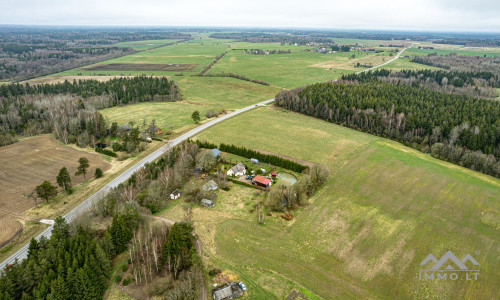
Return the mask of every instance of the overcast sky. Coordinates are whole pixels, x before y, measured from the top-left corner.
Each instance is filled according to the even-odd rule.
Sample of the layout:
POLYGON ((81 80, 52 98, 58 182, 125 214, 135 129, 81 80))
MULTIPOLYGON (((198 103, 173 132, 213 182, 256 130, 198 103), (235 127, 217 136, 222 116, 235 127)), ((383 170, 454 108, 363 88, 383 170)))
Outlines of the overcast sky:
POLYGON ((320 28, 341 29, 386 29, 409 30, 454 31, 500 31, 500 0, 285 0, 174 0, 0 0, 0 24, 81 25, 136 25, 189 26, 226 26, 320 28))

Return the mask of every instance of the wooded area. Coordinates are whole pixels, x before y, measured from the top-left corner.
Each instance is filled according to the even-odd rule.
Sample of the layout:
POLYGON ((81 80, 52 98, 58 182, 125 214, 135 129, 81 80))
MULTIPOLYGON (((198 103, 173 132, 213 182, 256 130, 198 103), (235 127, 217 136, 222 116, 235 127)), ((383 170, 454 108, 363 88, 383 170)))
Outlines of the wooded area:
POLYGON ((494 176, 500 177, 500 119, 500 102, 475 98, 462 95, 447 94, 409 86, 391 84, 380 82, 357 83, 340 80, 333 83, 321 83, 294 90, 279 93, 276 98, 276 104, 281 107, 329 121, 341 125, 398 141, 427 153, 431 153, 436 157, 494 176))

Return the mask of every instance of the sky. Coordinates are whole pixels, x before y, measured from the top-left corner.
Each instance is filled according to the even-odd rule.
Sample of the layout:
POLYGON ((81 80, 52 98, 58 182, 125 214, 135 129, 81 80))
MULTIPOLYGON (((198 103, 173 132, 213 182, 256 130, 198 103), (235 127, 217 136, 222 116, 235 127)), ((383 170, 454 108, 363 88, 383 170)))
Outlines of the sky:
POLYGON ((54 25, 171 26, 266 27, 293 28, 358 29, 384 30, 458 31, 487 31, 500 32, 500 0, 314 0, 175 0, 0 0, 0 24, 54 25))

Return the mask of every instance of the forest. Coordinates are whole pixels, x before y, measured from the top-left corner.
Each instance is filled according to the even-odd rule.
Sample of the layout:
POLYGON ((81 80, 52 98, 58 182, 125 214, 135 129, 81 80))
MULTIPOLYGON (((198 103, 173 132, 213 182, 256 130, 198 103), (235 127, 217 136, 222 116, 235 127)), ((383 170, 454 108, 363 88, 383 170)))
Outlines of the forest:
POLYGON ((500 102, 433 91, 423 88, 379 82, 369 82, 363 83, 340 80, 336 82, 316 84, 294 90, 281 92, 276 97, 276 104, 281 107, 355 129, 395 140, 441 159, 500 178, 500 102))
POLYGON ((193 166, 198 152, 198 147, 191 143, 183 143, 167 151, 157 163, 149 164, 142 168, 131 177, 129 181, 112 190, 104 197, 97 201, 90 211, 68 225, 63 218, 58 217, 50 239, 31 240, 28 258, 19 263, 7 266, 2 272, 0 279, 0 299, 100 299, 111 282, 124 285, 149 285, 150 296, 161 296, 167 299, 194 299, 197 294, 197 285, 200 279, 202 266, 194 247, 193 226, 189 223, 181 222, 169 227, 163 223, 159 224, 148 222, 151 211, 148 207, 155 205, 163 207, 168 204, 168 195, 175 189, 183 185, 193 166), (112 278, 112 259, 122 252, 128 253, 128 258, 121 272, 112 278), (106 220, 112 221, 106 229, 97 224, 105 224, 106 220))
POLYGON ((97 110, 119 105, 149 101, 176 101, 182 97, 175 83, 165 78, 139 76, 130 78, 117 78, 102 82, 95 80, 83 80, 53 84, 36 85, 22 84, 0 85, 0 146, 15 142, 18 135, 29 136, 45 133, 54 133, 55 137, 65 143, 74 143, 81 139, 85 140, 88 145, 104 136, 108 127, 104 119, 97 110))
POLYGON ((441 68, 452 71, 465 72, 491 72, 497 76, 500 76, 500 57, 490 57, 468 56, 460 56, 453 53, 447 55, 438 55, 432 54, 425 56, 414 56, 411 61, 417 63, 441 68))
POLYGON ((189 39, 191 35, 166 29, 128 28, 83 28, 11 26, 0 26, 0 80, 8 80, 19 81, 63 71, 138 52, 130 48, 111 46, 112 44, 131 41, 163 39, 189 39))
POLYGON ((352 81, 365 82, 382 81, 396 84, 407 85, 426 88, 432 90, 450 93, 461 94, 477 97, 493 98, 497 98, 498 94, 496 88, 500 87, 500 81, 499 76, 490 72, 449 71, 441 70, 407 70, 393 71, 385 69, 370 71, 357 74, 342 75, 342 79, 352 81))

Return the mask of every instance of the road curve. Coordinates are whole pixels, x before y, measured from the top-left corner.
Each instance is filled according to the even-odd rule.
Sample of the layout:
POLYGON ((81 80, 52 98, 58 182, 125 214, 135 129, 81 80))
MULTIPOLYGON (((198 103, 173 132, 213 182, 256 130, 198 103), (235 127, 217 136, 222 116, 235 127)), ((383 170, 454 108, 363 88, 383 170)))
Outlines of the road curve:
MULTIPOLYGON (((275 99, 271 99, 240 109, 236 110, 230 113, 203 124, 189 131, 174 139, 169 141, 169 143, 150 154, 146 157, 125 171, 85 200, 64 216, 67 222, 69 223, 89 209, 99 199, 107 193, 113 188, 117 187, 121 183, 125 182, 131 175, 146 164, 152 162, 158 158, 169 148, 177 145, 183 141, 197 134, 207 128, 218 123, 234 116, 252 109, 256 107, 271 103, 275 99)), ((6 266, 14 263, 16 259, 20 261, 27 257, 29 244, 29 242, 0 264, 0 271, 6 266)), ((42 237, 50 238, 52 232, 53 226, 51 225, 35 238, 38 240, 42 237)))
POLYGON ((412 44, 408 47, 404 48, 393 58, 383 63, 373 67, 357 72, 354 74, 359 74, 365 72, 375 69, 388 64, 398 59, 399 59, 400 55, 406 50, 413 47, 413 44, 412 44))

